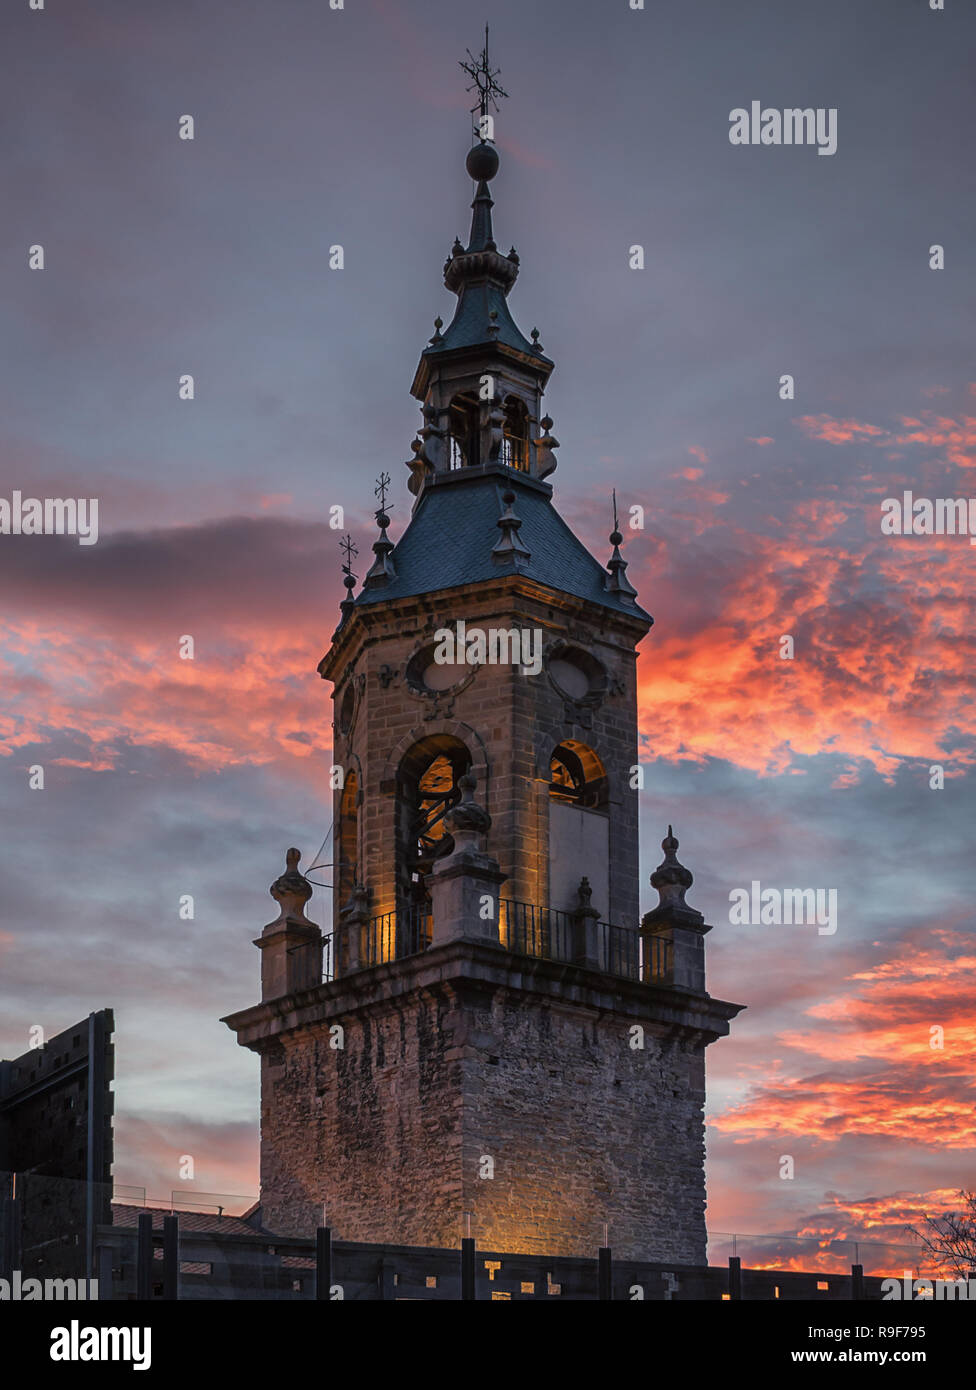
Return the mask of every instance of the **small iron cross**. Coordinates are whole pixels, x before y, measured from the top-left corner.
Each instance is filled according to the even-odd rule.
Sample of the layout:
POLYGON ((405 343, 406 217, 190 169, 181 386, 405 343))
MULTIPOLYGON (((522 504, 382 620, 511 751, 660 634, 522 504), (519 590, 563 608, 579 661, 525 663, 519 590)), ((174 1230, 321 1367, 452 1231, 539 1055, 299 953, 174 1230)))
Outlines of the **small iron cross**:
POLYGON ((469 62, 459 61, 459 65, 473 80, 466 90, 471 91, 478 89, 479 99, 475 106, 471 108, 472 114, 479 111, 482 118, 488 113, 489 103, 498 111, 498 97, 507 98, 507 94, 496 81, 501 68, 491 69, 488 56, 488 24, 485 25, 485 45, 482 53, 477 59, 467 50, 469 62))
POLYGON ((390 473, 383 471, 377 481, 377 485, 374 490, 374 494, 379 500, 379 512, 384 513, 388 510, 386 504, 386 493, 391 481, 390 473))
POLYGON ((342 567, 344 573, 348 575, 352 573, 351 567, 352 561, 358 554, 358 548, 353 541, 350 534, 348 532, 340 543, 340 549, 345 553, 345 562, 342 567))

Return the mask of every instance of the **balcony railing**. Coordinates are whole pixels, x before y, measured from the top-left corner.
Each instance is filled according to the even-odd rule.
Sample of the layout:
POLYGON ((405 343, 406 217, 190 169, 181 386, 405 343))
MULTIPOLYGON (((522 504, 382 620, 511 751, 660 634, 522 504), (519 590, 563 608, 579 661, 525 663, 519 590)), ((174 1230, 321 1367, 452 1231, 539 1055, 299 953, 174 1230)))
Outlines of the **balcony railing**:
MULTIPOLYGON (((584 923, 578 914, 510 899, 499 900, 499 939, 502 946, 515 955, 588 966, 615 976, 651 984, 668 984, 673 978, 673 942, 657 935, 641 937, 637 930, 605 922, 596 922, 587 942, 584 923)), ((323 980, 328 981, 351 972, 422 953, 431 945, 433 920, 429 912, 412 909, 387 913, 360 924, 345 925, 323 938, 323 980)))
POLYGON ((432 921, 431 913, 413 909, 403 909, 378 916, 362 923, 341 927, 323 938, 323 980, 327 981, 352 972, 421 953, 431 945, 432 921))
POLYGON ((539 907, 534 904, 501 898, 499 905, 499 939, 504 947, 515 954, 564 961, 573 960, 573 923, 571 915, 567 912, 539 907))

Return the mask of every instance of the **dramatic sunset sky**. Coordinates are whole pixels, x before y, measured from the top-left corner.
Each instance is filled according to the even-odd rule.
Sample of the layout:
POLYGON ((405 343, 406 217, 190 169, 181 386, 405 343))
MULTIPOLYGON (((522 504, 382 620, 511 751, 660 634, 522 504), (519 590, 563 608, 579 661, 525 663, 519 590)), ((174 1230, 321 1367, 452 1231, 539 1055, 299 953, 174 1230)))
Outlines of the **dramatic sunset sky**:
MULTIPOLYGON (((608 556, 609 492, 646 510, 646 530, 626 533, 629 574, 656 623, 641 650, 643 908, 669 821, 697 880, 688 898, 715 925, 706 942, 711 993, 749 1006, 708 1055, 708 1174, 712 1261, 727 1257, 726 1232, 770 1235, 739 1247, 750 1263, 834 1266, 901 1267, 905 1225, 976 1182, 976 943, 973 902, 976 750, 976 549, 963 537, 882 537, 879 502, 906 489, 927 498, 976 496, 972 142, 976 11, 961 0, 933 13, 925 0, 650 0, 642 13, 623 0, 493 0, 488 17, 507 101, 497 122, 496 238, 522 256, 512 313, 557 362, 547 402, 561 446, 554 501, 596 555, 608 556), (838 108, 838 150, 730 146, 729 111, 752 102, 838 108), (838 928, 730 925, 729 890, 751 884, 838 890, 838 928), (796 400, 779 400, 780 374, 796 377, 796 400), (929 269, 931 244, 945 246, 946 269, 929 269), (646 269, 628 268, 632 245, 644 245, 646 269), (795 660, 778 657, 785 633, 795 636, 795 660)), ((0 536, 0 1056, 23 1052, 32 1024, 54 1033, 97 1007, 116 1010, 117 1180, 167 1199, 188 1153, 203 1193, 257 1194, 258 1064, 218 1019, 258 999, 259 958, 250 942, 274 913, 267 890, 294 842, 309 863, 329 828, 330 692, 314 671, 337 620, 341 574, 328 508, 338 504, 366 554, 377 473, 393 474, 393 540, 409 514, 404 461, 421 418, 408 386, 436 315, 451 316, 440 267, 469 220, 468 97, 456 61, 480 45, 486 9, 462 0, 204 0, 74 0, 31 13, 25 0, 2 13, 3 212, 0 287, 6 348, 0 419, 0 495, 98 496, 101 540, 0 536), (196 376, 196 401, 176 398, 182 372, 196 376), (27 248, 40 242, 47 268, 28 271, 27 248), (345 247, 345 270, 327 269, 331 244, 345 247), (180 635, 194 635, 196 660, 179 660, 180 635), (192 144, 176 137, 184 113, 197 122, 192 144), (197 918, 178 920, 179 895, 190 893, 197 918), (40 763, 47 786, 29 790, 28 767, 40 763)), ((309 915, 327 921, 327 894, 318 889, 309 915)))

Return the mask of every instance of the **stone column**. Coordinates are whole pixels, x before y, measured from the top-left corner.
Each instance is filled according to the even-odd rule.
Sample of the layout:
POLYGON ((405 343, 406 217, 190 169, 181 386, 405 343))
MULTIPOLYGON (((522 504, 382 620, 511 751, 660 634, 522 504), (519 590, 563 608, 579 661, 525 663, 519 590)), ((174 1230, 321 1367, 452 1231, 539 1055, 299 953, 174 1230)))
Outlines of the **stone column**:
POLYGON ((297 849, 290 848, 286 856, 286 872, 271 885, 270 894, 280 906, 280 916, 264 928, 261 935, 254 943, 261 951, 262 1002, 319 984, 322 978, 321 944, 322 936, 320 928, 305 916, 304 907, 312 895, 312 886, 299 872, 297 866, 301 856, 297 849))
POLYGON ((454 840, 454 848, 450 855, 437 862, 425 881, 431 897, 433 925, 432 947, 459 939, 476 940, 499 944, 499 890, 507 875, 501 874, 498 862, 485 852, 485 842, 491 819, 486 810, 472 801, 476 780, 473 774, 467 773, 459 781, 463 800, 446 815, 443 823, 454 840))
POLYGON ((640 935, 644 943, 644 980, 648 983, 658 983, 700 994, 706 994, 704 950, 704 934, 711 929, 701 913, 686 904, 683 897, 693 882, 693 876, 676 858, 678 843, 669 825, 667 837, 661 843, 666 857, 649 880, 659 893, 659 905, 643 916, 640 935), (654 974, 655 955, 653 944, 657 941, 671 944, 672 969, 665 977, 654 974))

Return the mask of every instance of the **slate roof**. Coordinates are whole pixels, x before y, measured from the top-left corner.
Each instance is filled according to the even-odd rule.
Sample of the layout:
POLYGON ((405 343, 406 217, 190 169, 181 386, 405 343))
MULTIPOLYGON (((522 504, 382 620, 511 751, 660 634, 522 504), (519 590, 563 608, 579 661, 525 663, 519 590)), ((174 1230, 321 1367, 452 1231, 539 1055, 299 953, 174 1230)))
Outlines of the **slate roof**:
POLYGON ((253 1235, 261 1231, 261 1226, 252 1224, 240 1217, 220 1216, 215 1212, 162 1207, 144 1207, 112 1202, 112 1224, 119 1227, 137 1227, 139 1215, 147 1213, 152 1214, 154 1230, 161 1230, 164 1217, 171 1214, 178 1215, 181 1230, 210 1233, 253 1235))
POLYGON ((651 622, 650 616, 635 602, 629 605, 603 587, 608 572, 587 550, 552 505, 548 487, 523 480, 518 473, 504 468, 459 470, 441 481, 426 485, 407 528, 396 544, 392 556, 397 578, 362 590, 355 599, 355 607, 486 581, 517 572, 551 588, 651 622), (510 488, 517 497, 512 509, 522 524, 517 536, 532 554, 527 562, 500 564, 492 559, 492 549, 503 535, 496 522, 505 509, 501 494, 510 488))
POLYGON ((426 348, 424 355, 431 357, 462 347, 490 345, 497 340, 523 353, 533 353, 533 346, 516 325, 510 311, 505 294, 501 288, 486 279, 465 285, 458 301, 453 319, 444 333, 442 342, 435 347, 426 348), (496 312, 497 335, 493 336, 487 332, 492 311, 496 312))

